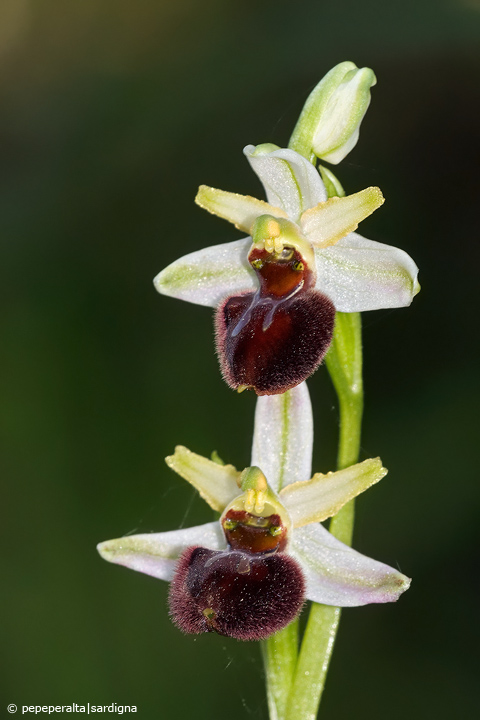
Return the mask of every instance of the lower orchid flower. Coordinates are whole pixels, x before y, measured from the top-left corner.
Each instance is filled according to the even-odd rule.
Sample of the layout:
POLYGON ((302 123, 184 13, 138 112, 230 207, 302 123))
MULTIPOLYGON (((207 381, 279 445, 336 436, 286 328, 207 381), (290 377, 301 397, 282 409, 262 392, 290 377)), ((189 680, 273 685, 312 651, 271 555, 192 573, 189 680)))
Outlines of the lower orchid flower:
POLYGON ((220 520, 191 528, 159 533, 129 536, 100 543, 98 549, 104 559, 171 582, 169 599, 171 618, 181 630, 191 633, 215 632, 242 640, 261 640, 284 627, 298 615, 306 599, 327 605, 350 606, 395 601, 410 584, 409 579, 393 568, 360 554, 333 537, 320 523, 335 514, 347 502, 381 479, 386 473, 379 459, 371 459, 337 472, 311 475, 313 424, 308 390, 304 383, 282 396, 258 398, 256 414, 251 467, 240 473, 231 465, 222 465, 179 446, 165 462, 194 486, 212 509, 221 513, 220 520))
MULTIPOLYGON (((319 172, 309 161, 295 151, 265 144, 245 147, 244 153, 264 186, 268 202, 204 186, 200 188, 195 202, 210 212, 229 221, 250 235, 243 239, 203 249, 176 260, 155 278, 155 286, 160 293, 203 305, 216 307, 216 345, 224 378, 231 387, 240 390, 252 387, 258 395, 283 393, 309 377, 320 364, 331 342, 336 312, 356 312, 409 305, 419 288, 417 279, 418 267, 403 250, 369 240, 354 232, 362 221, 384 202, 379 188, 371 187, 350 196, 329 198, 319 172)), ((325 181, 338 195, 342 192, 332 173, 322 168, 325 181)))

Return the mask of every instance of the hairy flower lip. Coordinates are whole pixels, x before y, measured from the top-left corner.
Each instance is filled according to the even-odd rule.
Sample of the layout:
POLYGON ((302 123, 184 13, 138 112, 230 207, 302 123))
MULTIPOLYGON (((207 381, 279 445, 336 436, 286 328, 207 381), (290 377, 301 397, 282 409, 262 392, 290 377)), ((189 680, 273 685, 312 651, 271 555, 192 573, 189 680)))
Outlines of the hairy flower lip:
POLYGON ((189 633, 214 632, 241 640, 261 640, 284 627, 296 617, 304 602, 304 578, 297 562, 285 553, 262 555, 244 553, 236 550, 214 551, 197 547, 186 548, 180 559, 169 592, 170 613, 173 621, 180 630, 189 633))
POLYGON ((217 352, 223 377, 232 389, 253 389, 259 396, 283 393, 298 385, 318 368, 328 348, 333 334, 335 310, 330 300, 324 295, 313 289, 294 291, 286 298, 274 299, 254 293, 229 298, 219 306, 215 318, 215 333, 217 352))

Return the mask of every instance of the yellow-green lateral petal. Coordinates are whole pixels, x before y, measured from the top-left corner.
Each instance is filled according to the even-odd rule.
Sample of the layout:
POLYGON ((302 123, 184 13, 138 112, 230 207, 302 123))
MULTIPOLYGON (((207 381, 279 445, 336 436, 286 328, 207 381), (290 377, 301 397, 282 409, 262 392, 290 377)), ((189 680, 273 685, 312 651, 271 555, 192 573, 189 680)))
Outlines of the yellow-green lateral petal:
POLYGON ((192 452, 183 446, 176 446, 174 455, 165 458, 167 465, 196 488, 201 496, 215 511, 222 512, 231 501, 240 494, 239 483, 240 474, 233 465, 222 465, 192 452))
POLYGON ((256 218, 264 214, 268 214, 283 218, 287 218, 287 214, 282 209, 275 207, 264 201, 255 198, 221 190, 202 185, 199 188, 195 201, 198 205, 209 212, 226 220, 235 225, 239 229, 251 234, 251 228, 256 218))
POLYGON ((333 197, 306 211, 301 218, 301 227, 308 240, 316 247, 326 247, 336 244, 339 240, 355 230, 360 222, 370 215, 383 204, 384 199, 379 187, 370 187, 360 192, 344 197, 333 197))
POLYGON ((321 522, 334 515, 349 501, 383 478, 387 474, 387 470, 383 467, 380 458, 367 460, 342 470, 326 474, 316 473, 310 481, 293 483, 284 488, 280 493, 280 499, 287 509, 295 527, 299 527, 315 522, 321 522))

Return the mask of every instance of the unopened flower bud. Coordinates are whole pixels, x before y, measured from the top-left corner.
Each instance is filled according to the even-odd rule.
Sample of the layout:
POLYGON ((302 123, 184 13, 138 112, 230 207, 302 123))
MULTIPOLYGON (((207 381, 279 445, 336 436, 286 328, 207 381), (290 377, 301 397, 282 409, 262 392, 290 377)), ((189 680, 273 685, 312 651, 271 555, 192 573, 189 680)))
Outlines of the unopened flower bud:
POLYGON ((320 159, 335 164, 339 163, 353 148, 358 141, 360 124, 370 103, 370 88, 376 84, 376 77, 370 68, 357 68, 353 62, 343 62, 333 68, 314 89, 307 100, 294 132, 295 146, 298 150, 300 141, 307 152, 312 152, 320 159))

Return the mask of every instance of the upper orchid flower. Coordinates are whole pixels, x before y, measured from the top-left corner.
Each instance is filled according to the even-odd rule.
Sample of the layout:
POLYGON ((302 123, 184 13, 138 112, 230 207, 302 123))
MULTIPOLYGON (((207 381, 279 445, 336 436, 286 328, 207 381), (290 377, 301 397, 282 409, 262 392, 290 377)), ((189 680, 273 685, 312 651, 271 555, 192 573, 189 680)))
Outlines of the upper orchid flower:
POLYGON ((199 304, 216 307, 216 342, 223 374, 228 384, 236 389, 253 388, 259 396, 282 393, 306 379, 320 364, 329 346, 333 332, 335 311, 353 312, 409 305, 418 290, 417 267, 411 258, 402 250, 369 240, 354 232, 359 223, 384 202, 379 188, 372 187, 346 197, 328 197, 319 173, 307 159, 293 150, 266 144, 245 147, 244 152, 252 168, 263 183, 268 202, 204 186, 200 188, 195 202, 210 212, 229 221, 249 236, 240 240, 207 248, 180 258, 155 277, 155 286, 161 293, 199 304))
POLYGON ((313 425, 310 401, 306 384, 280 396, 260 398, 257 405, 251 467, 240 473, 232 465, 221 465, 180 447, 166 460, 168 465, 191 483, 214 510, 222 513, 220 520, 196 527, 161 533, 130 536, 101 543, 97 549, 105 559, 164 580, 172 580, 169 602, 172 619, 183 631, 195 633, 213 631, 242 640, 263 639, 284 627, 299 613, 305 599, 336 606, 353 606, 394 601, 409 587, 409 579, 394 569, 364 556, 337 540, 319 523, 337 513, 344 504, 381 479, 386 473, 379 459, 368 460, 338 472, 311 476, 313 425))

